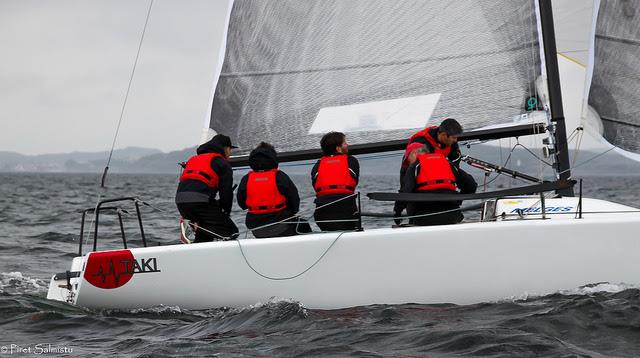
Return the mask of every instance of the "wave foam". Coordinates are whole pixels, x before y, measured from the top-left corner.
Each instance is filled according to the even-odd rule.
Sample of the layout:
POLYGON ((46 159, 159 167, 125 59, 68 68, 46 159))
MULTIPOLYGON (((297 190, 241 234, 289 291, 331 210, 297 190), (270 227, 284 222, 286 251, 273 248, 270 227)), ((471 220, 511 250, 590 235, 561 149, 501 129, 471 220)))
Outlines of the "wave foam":
POLYGON ((17 294, 46 294, 49 285, 43 280, 26 276, 25 276, 20 272, 2 272, 0 275, 0 293, 17 294))
POLYGON ((623 283, 619 283, 615 284, 607 282, 601 282, 582 286, 577 288, 566 290, 562 290, 557 293, 564 295, 588 295, 600 292, 609 293, 615 293, 623 291, 630 289, 636 289, 640 288, 640 286, 623 283))

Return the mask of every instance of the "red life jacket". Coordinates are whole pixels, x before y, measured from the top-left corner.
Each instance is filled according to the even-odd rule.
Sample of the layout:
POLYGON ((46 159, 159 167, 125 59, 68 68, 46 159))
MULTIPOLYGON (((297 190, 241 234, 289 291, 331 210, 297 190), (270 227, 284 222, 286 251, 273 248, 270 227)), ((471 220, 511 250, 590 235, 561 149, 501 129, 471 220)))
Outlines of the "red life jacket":
POLYGON ((247 188, 246 203, 249 213, 256 214, 262 214, 279 212, 286 208, 286 197, 279 192, 276 182, 276 176, 278 169, 258 172, 254 171, 248 172, 247 188))
POLYGON ((208 186, 208 187, 216 189, 218 186, 219 179, 217 174, 211 167, 211 160, 216 157, 225 158, 221 154, 215 153, 206 153, 191 157, 187 162, 180 178, 179 181, 182 182, 186 180, 196 180, 202 182, 208 186))
POLYGON ((332 156, 325 156, 320 159, 314 188, 318 197, 329 195, 346 194, 353 194, 357 183, 355 179, 351 175, 348 162, 348 155, 334 155, 332 156))
POLYGON ((416 191, 426 191, 442 189, 456 190, 455 177, 448 160, 441 154, 424 154, 417 157, 420 164, 420 169, 416 179, 416 191))
POLYGON ((409 140, 409 144, 413 142, 417 138, 421 137, 427 140, 431 145, 434 149, 434 153, 441 154, 446 157, 450 155, 451 147, 447 145, 445 148, 441 148, 440 144, 429 134, 429 131, 439 127, 433 126, 424 129, 418 132, 411 136, 409 140))

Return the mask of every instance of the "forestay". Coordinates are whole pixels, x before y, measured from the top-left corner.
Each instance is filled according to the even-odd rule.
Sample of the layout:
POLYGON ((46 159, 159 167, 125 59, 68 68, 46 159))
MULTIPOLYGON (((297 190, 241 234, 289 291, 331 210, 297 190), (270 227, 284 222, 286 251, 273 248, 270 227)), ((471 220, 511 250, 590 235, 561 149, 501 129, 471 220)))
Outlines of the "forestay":
POLYGON ((381 142, 407 138, 416 128, 438 124, 444 117, 455 117, 467 130, 490 125, 508 123, 525 111, 527 98, 535 94, 535 81, 541 72, 540 48, 535 1, 461 0, 452 1, 430 0, 323 0, 289 1, 235 0, 230 13, 224 60, 213 97, 210 124, 212 131, 228 134, 240 148, 238 154, 245 153, 261 141, 272 142, 280 152, 292 152, 317 148, 320 136, 331 129, 348 132, 350 144, 381 142))
POLYGON ((640 159, 640 145, 640 0, 615 1, 609 0, 597 0, 594 5, 594 34, 590 57, 588 88, 588 103, 598 114, 601 120, 602 130, 602 136, 610 143, 624 150, 636 154, 628 156, 640 159))

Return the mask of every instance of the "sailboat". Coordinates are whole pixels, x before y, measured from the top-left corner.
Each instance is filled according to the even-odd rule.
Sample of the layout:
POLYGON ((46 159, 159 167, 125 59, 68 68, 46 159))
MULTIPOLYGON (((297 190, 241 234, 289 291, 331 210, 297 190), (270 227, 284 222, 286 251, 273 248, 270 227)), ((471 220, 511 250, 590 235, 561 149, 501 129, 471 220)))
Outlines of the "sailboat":
MULTIPOLYGON (((191 309, 247 306, 275 298, 295 300, 309 308, 332 309, 372 304, 431 303, 467 304, 556 292, 598 282, 640 284, 640 210, 608 201, 585 198, 573 185, 569 164, 550 0, 494 1, 460 0, 451 3, 437 0, 411 1, 357 0, 275 1, 235 0, 229 14, 223 63, 212 91, 210 117, 206 120, 205 135, 219 132, 230 135, 242 153, 233 159, 234 165, 246 164, 246 152, 262 140, 273 143, 280 151, 281 162, 319 158, 318 142, 321 135, 331 129, 348 133, 352 155, 403 149, 410 134, 428 125, 425 121, 454 116, 467 128, 460 141, 476 141, 547 133, 546 149, 553 159, 558 181, 471 196, 467 199, 484 199, 481 221, 453 225, 422 227, 394 227, 342 232, 311 233, 301 236, 145 247, 143 224, 139 221, 144 247, 129 249, 123 233, 123 250, 97 251, 99 215, 123 201, 133 201, 139 216, 140 201, 133 197, 104 200, 84 214, 94 215, 93 251, 84 253, 81 245, 67 272, 53 274, 47 298, 89 308, 134 308, 169 304, 191 309)), ((399 193, 368 193, 372 199, 397 201, 399 193)), ((401 200, 434 200, 428 195, 410 194, 401 200)), ((622 24, 638 30, 638 21, 622 24)), ((639 148, 626 145, 622 149, 634 151, 639 148)), ((605 8, 613 2, 602 1, 605 8)))

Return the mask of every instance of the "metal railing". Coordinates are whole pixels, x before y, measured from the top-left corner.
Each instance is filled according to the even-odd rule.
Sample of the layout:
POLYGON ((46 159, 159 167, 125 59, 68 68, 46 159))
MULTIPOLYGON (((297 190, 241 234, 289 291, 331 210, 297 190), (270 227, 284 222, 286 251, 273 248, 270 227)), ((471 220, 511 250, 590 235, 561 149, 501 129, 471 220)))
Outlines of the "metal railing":
POLYGON ((140 202, 138 198, 134 197, 122 197, 120 198, 108 199, 98 202, 95 208, 86 209, 82 212, 82 216, 80 232, 79 248, 78 252, 79 256, 82 256, 82 251, 84 239, 84 230, 87 213, 93 213, 94 215, 93 251, 97 251, 98 229, 99 227, 100 213, 107 211, 115 211, 118 217, 119 226, 124 249, 127 249, 127 242, 123 223, 122 214, 128 212, 116 206, 102 206, 105 204, 126 201, 132 201, 134 204, 138 223, 142 240, 143 246, 147 247, 146 237, 144 231, 140 210, 140 202))

